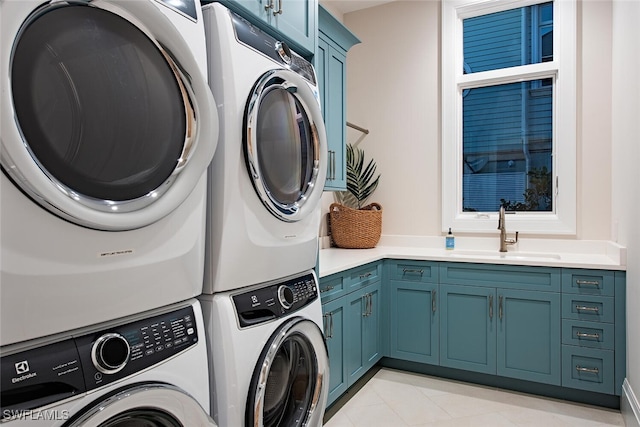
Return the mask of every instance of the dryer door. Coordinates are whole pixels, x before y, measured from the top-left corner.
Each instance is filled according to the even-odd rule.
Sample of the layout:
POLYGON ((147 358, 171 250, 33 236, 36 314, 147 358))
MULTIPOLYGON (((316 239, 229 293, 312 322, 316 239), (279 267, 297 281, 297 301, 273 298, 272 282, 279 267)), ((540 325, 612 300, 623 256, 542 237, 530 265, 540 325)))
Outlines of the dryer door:
POLYGON ((33 10, 34 2, 8 2, 2 6, 2 14, 20 20, 2 33, 14 41, 2 54, 2 169, 33 200, 53 213, 80 225, 101 230, 126 230, 146 226, 160 219, 178 207, 192 191, 212 158, 217 140, 217 117, 214 101, 183 32, 178 29, 186 21, 194 25, 192 18, 154 1, 75 2, 53 1, 33 10))
POLYGON ((301 220, 316 208, 323 191, 326 174, 326 136, 316 88, 298 74, 289 70, 281 69, 268 71, 258 81, 250 94, 245 113, 245 131, 244 146, 248 169, 257 193, 270 212, 282 221, 291 222, 301 220))
POLYGON ((327 350, 322 332, 314 322, 297 317, 283 324, 271 337, 267 343, 255 368, 250 386, 245 419, 246 427, 309 426, 313 427, 321 425, 327 400, 329 379, 329 368, 327 350))
POLYGON ((116 394, 104 399, 100 400, 69 421, 64 427, 96 426, 101 427, 130 427, 134 426, 155 427, 176 427, 195 426, 204 427, 208 426, 215 427, 216 425, 201 406, 190 396, 178 388, 165 384, 141 384, 136 386, 126 387, 116 394))

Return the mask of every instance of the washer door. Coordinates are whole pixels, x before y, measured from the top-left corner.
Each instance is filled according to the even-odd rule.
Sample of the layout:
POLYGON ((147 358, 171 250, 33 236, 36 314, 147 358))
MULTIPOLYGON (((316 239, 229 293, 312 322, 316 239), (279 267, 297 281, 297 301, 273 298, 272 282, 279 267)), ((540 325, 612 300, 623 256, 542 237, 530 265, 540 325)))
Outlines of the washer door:
POLYGON ((215 427, 216 425, 197 401, 183 391, 173 386, 164 384, 142 384, 124 389, 120 392, 88 408, 76 418, 68 422, 64 427, 96 426, 101 427, 185 427, 196 426, 201 427, 210 426, 215 427))
POLYGON ((329 379, 329 363, 323 334, 314 322, 297 317, 290 320, 284 324, 271 336, 262 353, 255 368, 250 386, 246 411, 246 427, 309 426, 321 426, 327 399, 329 379))
POLYGON ((289 70, 282 69, 268 71, 257 82, 250 95, 245 112, 245 153, 249 172, 258 195, 270 212, 282 221, 291 222, 301 220, 315 209, 322 194, 326 176, 326 162, 327 150, 325 130, 316 91, 303 77, 289 70))
MULTIPOLYGON (((104 230, 126 230, 146 226, 162 218, 178 207, 192 191, 212 158, 217 142, 218 123, 212 96, 185 37, 160 9, 166 6, 150 1, 75 2, 57 1, 46 4, 32 12, 22 24, 15 37, 11 52, 3 52, 2 64, 9 64, 2 72, 2 169, 31 198, 53 213, 82 226, 104 230)), ((176 11, 174 20, 189 20, 176 11)))

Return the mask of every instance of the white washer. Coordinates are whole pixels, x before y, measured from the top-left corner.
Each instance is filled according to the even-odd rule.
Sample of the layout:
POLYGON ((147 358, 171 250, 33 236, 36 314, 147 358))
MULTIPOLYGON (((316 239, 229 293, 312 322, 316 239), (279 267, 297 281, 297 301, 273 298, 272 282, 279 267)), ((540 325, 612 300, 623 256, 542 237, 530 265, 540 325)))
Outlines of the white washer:
POLYGON ((311 270, 306 273, 239 291, 199 296, 204 312, 207 340, 211 361, 211 415, 220 426, 249 427, 304 426, 321 427, 327 399, 329 382, 329 370, 327 350, 322 331, 322 310, 315 273, 311 270))
POLYGON ((2 384, 0 405, 3 427, 36 427, 44 425, 55 427, 76 427, 85 426, 120 427, 136 425, 153 426, 184 426, 195 427, 216 426, 207 411, 209 400, 207 373, 208 361, 201 308, 197 300, 189 300, 183 303, 102 325, 97 328, 80 330, 50 339, 3 347, 1 360, 2 384))
POLYGON ((321 215, 319 203, 326 178, 327 145, 314 67, 286 46, 218 3, 203 6, 209 68, 209 82, 218 105, 220 121, 220 142, 209 171, 209 188, 207 246, 205 269, 204 293, 222 292, 281 278, 313 268, 316 263, 321 215))
POLYGON ((204 29, 199 0, 113 0, 73 1, 12 0, 0 2, 0 77, 1 145, 0 204, 1 230, 0 346, 32 339, 137 313, 200 295, 204 268, 204 238, 206 207, 206 171, 217 145, 218 122, 215 104, 207 84, 204 29))

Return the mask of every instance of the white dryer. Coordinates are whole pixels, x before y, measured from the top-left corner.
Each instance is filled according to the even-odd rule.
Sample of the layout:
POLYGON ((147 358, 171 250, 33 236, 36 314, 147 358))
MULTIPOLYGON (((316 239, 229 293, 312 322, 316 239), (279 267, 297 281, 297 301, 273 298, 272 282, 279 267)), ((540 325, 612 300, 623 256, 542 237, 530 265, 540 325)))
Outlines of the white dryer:
POLYGON ((316 263, 321 215, 319 203, 325 182, 327 154, 326 137, 320 106, 316 76, 312 64, 290 50, 285 43, 278 41, 218 3, 203 6, 209 68, 209 83, 218 105, 220 128, 220 142, 209 171, 209 188, 207 246, 204 293, 221 292, 285 277, 313 268, 316 263))
POLYGON ((321 427, 326 405, 329 382, 329 369, 327 349, 322 331, 322 310, 315 273, 311 271, 269 283, 231 292, 200 296, 204 315, 211 362, 211 415, 220 426, 248 427, 306 426, 321 427))
POLYGON ((23 0, 0 2, 0 140, 1 144, 0 203, 1 231, 0 346, 62 332, 186 300, 201 293, 204 267, 204 237, 206 206, 206 171, 217 145, 218 119, 215 104, 206 81, 206 53, 200 0, 114 0, 60 1, 23 0))
POLYGON ((80 330, 46 340, 35 340, 27 345, 19 344, 2 348, 0 414, 2 425, 8 427, 71 427, 180 426, 199 427, 216 426, 208 414, 209 395, 207 378, 208 362, 201 307, 196 299, 182 303, 90 329, 80 330))

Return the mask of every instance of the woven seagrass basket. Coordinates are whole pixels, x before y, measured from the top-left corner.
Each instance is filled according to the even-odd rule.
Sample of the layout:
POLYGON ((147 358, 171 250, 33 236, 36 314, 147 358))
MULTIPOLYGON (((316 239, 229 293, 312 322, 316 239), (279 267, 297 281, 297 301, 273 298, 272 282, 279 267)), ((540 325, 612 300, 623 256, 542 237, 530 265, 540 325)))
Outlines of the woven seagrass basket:
POLYGON ((335 245, 340 248, 357 249, 361 249, 372 248, 376 246, 380 238, 382 229, 382 208, 380 204, 376 203, 372 203, 360 209, 353 209, 338 203, 333 203, 330 207, 329 216, 331 236, 335 245))

